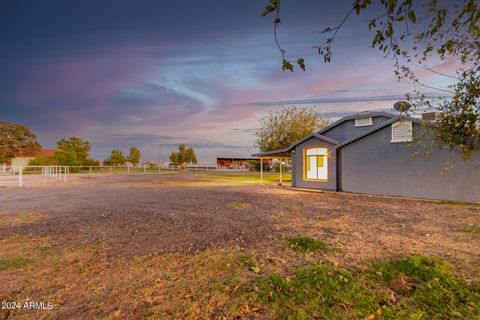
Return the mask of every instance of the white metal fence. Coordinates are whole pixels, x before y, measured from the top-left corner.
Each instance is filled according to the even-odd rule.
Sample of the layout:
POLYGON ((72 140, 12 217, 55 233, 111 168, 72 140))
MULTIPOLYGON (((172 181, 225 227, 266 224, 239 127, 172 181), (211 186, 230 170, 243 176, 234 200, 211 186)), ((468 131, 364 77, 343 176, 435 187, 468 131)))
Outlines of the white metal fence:
POLYGON ((4 166, 0 168, 0 186, 4 187, 9 186, 16 186, 23 187, 26 181, 31 182, 36 182, 40 181, 45 184, 49 181, 60 181, 67 184, 67 179, 69 172, 69 166, 26 166, 8 167, 4 166))
POLYGON ((140 166, 22 166, 14 167, 0 166, 0 187, 8 187, 15 186, 22 187, 26 185, 34 185, 52 183, 67 183, 70 177, 85 175, 103 175, 126 174, 156 174, 182 172, 213 171, 227 172, 242 171, 249 171, 242 167, 235 168, 229 167, 223 167, 215 165, 203 165, 199 164, 197 165, 180 166, 178 165, 156 166, 150 166, 146 165, 140 166))

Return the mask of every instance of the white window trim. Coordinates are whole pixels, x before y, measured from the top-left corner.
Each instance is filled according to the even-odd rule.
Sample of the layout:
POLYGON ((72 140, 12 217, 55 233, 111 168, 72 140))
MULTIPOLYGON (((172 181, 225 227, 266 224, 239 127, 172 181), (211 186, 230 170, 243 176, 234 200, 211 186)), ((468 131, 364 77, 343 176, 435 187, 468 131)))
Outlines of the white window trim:
MULTIPOLYGON (((312 147, 308 147, 304 148, 303 153, 303 180, 306 181, 327 182, 328 182, 329 178, 328 169, 328 149, 324 147, 316 146, 312 147), (308 157, 318 157, 323 155, 324 159, 324 166, 326 169, 326 173, 325 177, 319 178, 309 178, 308 179, 306 170, 308 165, 307 166, 308 157), (321 149, 321 151, 317 154, 307 155, 307 151, 311 149, 321 149)), ((317 174, 318 176, 318 172, 317 170, 317 174)))
POLYGON ((373 125, 373 121, 372 117, 368 117, 364 118, 360 118, 355 119, 355 127, 369 126, 373 125), (367 119, 370 121, 367 123, 359 123, 359 120, 361 119, 367 119))
POLYGON ((401 120, 403 121, 398 121, 392 124, 391 127, 391 143, 401 143, 412 142, 413 140, 413 122, 408 120, 401 120), (410 124, 409 125, 409 137, 404 139, 394 139, 394 132, 395 128, 404 123, 410 124))

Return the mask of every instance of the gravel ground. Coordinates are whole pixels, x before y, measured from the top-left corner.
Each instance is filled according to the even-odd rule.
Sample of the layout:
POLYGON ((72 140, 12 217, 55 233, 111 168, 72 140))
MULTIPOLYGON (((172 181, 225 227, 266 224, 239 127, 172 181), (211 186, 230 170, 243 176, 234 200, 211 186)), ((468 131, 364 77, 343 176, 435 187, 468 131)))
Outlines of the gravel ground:
POLYGON ((48 237, 59 245, 71 245, 85 243, 101 244, 111 256, 128 256, 173 252, 194 253, 207 249, 234 247, 272 250, 288 236, 306 235, 322 239, 331 245, 341 249, 343 262, 355 264, 364 260, 417 253, 435 255, 472 262, 480 258, 480 235, 464 231, 469 227, 480 225, 480 206, 445 204, 417 200, 343 194, 294 191, 275 187, 265 187, 233 181, 203 179, 190 174, 174 174, 152 175, 137 175, 100 176, 73 179, 67 187, 61 184, 44 187, 0 189, 0 217, 5 222, 0 224, 0 240, 20 234, 31 238, 48 237), (36 218, 31 221, 20 219, 26 214, 36 218))

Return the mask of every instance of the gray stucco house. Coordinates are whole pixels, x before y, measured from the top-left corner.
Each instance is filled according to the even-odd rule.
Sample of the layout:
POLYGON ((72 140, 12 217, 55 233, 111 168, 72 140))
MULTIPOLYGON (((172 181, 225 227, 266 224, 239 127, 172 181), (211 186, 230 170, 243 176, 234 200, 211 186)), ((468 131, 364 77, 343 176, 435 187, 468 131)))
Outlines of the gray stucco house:
POLYGON ((470 160, 464 161, 457 153, 445 148, 432 145, 425 126, 432 125, 432 121, 414 118, 382 112, 363 112, 355 115, 345 117, 324 128, 319 130, 284 149, 256 154, 252 156, 263 157, 290 156, 292 161, 292 187, 318 189, 356 193, 400 196, 455 201, 480 202, 480 154, 473 154, 470 160), (419 139, 423 141, 421 145, 416 144, 419 139), (428 156, 424 155, 427 150, 428 156))

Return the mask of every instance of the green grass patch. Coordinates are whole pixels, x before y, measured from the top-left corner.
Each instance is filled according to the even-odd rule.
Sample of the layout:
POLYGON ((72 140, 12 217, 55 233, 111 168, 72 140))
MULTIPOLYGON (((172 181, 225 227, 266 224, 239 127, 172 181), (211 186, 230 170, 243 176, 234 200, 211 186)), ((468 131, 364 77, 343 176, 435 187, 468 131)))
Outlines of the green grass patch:
POLYGON ((480 225, 475 225, 477 226, 470 226, 465 228, 464 231, 470 233, 480 234, 480 225))
POLYGON ((376 319, 480 319, 480 284, 467 282, 453 274, 451 265, 444 260, 417 256, 408 259, 374 264, 366 271, 339 268, 330 264, 312 265, 299 269, 290 276, 274 274, 256 279, 251 298, 259 308, 267 313, 267 317, 273 319, 364 319, 369 317, 376 319), (398 279, 403 279, 409 289, 401 291, 394 285, 398 279))
POLYGON ((464 207, 470 210, 479 211, 480 211, 480 203, 459 202, 457 201, 440 201, 441 204, 445 204, 449 205, 456 206, 464 207))
POLYGON ((256 297, 264 309, 268 310, 271 319, 338 319, 342 318, 353 319, 362 319, 375 312, 378 307, 378 298, 369 292, 353 272, 338 269, 330 265, 313 265, 308 267, 297 270, 293 276, 285 277, 275 274, 258 280, 256 297))
POLYGON ((252 255, 248 254, 243 254, 238 257, 238 261, 241 266, 245 266, 249 268, 250 269, 256 267, 256 264, 254 259, 252 255))
POLYGON ((375 264, 372 270, 376 272, 371 274, 373 279, 394 290, 397 279, 404 278, 411 289, 398 296, 398 303, 388 309, 384 314, 388 319, 480 319, 480 283, 469 284, 452 273, 453 267, 443 259, 414 256, 407 260, 397 261, 375 264))
POLYGON ((323 241, 315 239, 308 237, 292 237, 287 239, 287 241, 290 245, 295 251, 306 252, 328 251, 328 246, 323 241))
POLYGON ((16 258, 10 259, 6 258, 8 259, 0 259, 0 271, 1 271, 18 268, 22 267, 32 262, 28 259, 22 258, 16 258))

